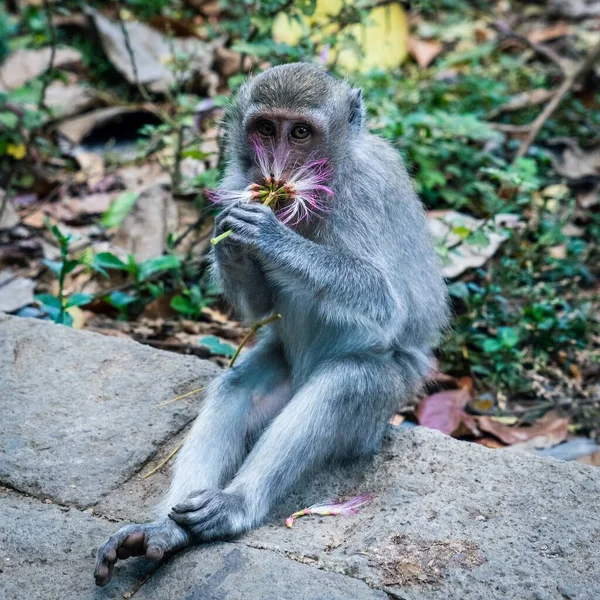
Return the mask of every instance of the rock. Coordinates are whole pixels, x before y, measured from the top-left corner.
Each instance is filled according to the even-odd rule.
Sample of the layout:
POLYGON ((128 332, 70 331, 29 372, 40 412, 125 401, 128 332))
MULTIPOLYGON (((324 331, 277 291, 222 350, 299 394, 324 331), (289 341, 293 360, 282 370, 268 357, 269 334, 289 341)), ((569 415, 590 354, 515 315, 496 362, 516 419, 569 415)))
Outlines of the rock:
POLYGON ((32 279, 15 276, 10 269, 0 271, 0 312, 14 312, 29 304, 34 303, 34 292, 36 285, 32 279))
POLYGON ((184 598, 203 600, 367 600, 388 600, 387 594, 370 588, 360 580, 316 569, 307 564, 286 558, 274 552, 252 549, 236 543, 220 543, 190 550, 169 563, 159 577, 152 578, 136 595, 136 600, 173 600, 184 598))
POLYGON ((67 509, 57 505, 43 503, 36 499, 25 498, 16 493, 0 489, 0 599, 5 600, 37 599, 42 600, 93 600, 122 599, 126 593, 133 591, 156 566, 144 560, 132 565, 115 579, 109 589, 96 588, 93 579, 94 556, 99 544, 113 532, 114 524, 102 519, 91 516, 74 508, 67 509))
POLYGON ((161 408, 156 404, 203 385, 219 371, 213 363, 154 350, 129 340, 105 337, 98 334, 74 331, 69 328, 35 320, 0 316, 0 381, 3 387, 0 405, 0 482, 25 492, 80 506, 92 505, 134 475, 153 455, 158 447, 183 428, 196 416, 201 394, 161 408))
POLYGON ((600 598, 600 562, 598 558, 600 469, 532 455, 492 450, 455 440, 425 428, 391 430, 381 453, 347 468, 331 468, 302 484, 277 505, 268 524, 234 541, 200 546, 174 557, 154 572, 155 565, 139 558, 119 563, 115 578, 105 589, 95 590, 92 579, 94 549, 124 521, 150 520, 152 503, 168 486, 168 468, 144 480, 138 475, 169 454, 182 438, 199 402, 197 397, 160 408, 155 404, 201 385, 218 370, 209 362, 146 348, 128 340, 72 331, 65 327, 12 317, 0 317, 0 381, 3 387, 0 408, 0 483, 15 488, 0 495, 0 598, 88 599, 121 598, 135 591, 135 599, 283 600, 399 598, 406 600, 521 600, 525 599, 584 600, 600 598), (330 497, 355 495, 366 492, 374 493, 374 501, 353 517, 309 517, 298 519, 290 530, 282 526, 286 515, 330 497), (22 492, 34 493, 35 499, 24 498, 22 492), (49 498, 68 505, 47 504, 49 498))
POLYGON ((394 590, 402 600, 428 600, 500 598, 518 600, 540 598, 563 600, 558 582, 572 591, 571 599, 600 598, 600 567, 596 537, 600 534, 600 513, 596 499, 600 491, 600 470, 522 453, 508 453, 458 441, 433 430, 418 428, 390 431, 384 450, 373 459, 349 468, 330 471, 298 489, 275 511, 272 523, 243 537, 244 543, 288 555, 317 557, 315 566, 359 578, 374 586, 394 590), (375 500, 355 517, 298 519, 291 530, 281 526, 285 517, 297 510, 336 495, 355 495, 366 492, 375 493, 375 500))

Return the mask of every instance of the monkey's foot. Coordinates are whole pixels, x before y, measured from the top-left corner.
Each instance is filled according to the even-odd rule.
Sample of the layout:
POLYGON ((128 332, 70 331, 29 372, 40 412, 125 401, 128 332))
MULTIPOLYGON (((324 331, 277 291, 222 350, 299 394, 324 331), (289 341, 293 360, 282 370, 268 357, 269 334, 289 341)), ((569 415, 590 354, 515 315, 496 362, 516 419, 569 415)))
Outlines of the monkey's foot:
POLYGON ((173 507, 169 515, 171 519, 191 533, 195 540, 203 541, 233 536, 240 533, 248 528, 248 522, 244 499, 238 495, 227 493, 219 489, 209 489, 191 493, 186 500, 173 507))
POLYGON ((114 566, 118 559, 124 559, 134 556, 146 556, 154 560, 160 560, 165 556, 183 548, 190 544, 191 540, 190 535, 170 519, 164 518, 152 523, 128 525, 120 529, 103 544, 98 550, 95 571, 96 585, 105 586, 111 579, 114 566))

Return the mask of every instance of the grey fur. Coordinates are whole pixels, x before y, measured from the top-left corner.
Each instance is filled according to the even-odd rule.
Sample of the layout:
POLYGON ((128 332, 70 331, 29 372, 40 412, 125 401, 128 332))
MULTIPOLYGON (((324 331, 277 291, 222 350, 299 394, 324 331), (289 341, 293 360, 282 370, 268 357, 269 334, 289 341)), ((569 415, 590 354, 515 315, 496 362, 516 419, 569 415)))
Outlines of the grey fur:
POLYGON ((266 109, 283 109, 308 114, 325 131, 323 151, 334 171, 332 210, 297 231, 280 223, 271 210, 257 203, 226 207, 216 221, 216 235, 232 227, 235 233, 214 247, 214 272, 230 301, 250 323, 277 311, 283 318, 267 327, 256 347, 211 385, 198 420, 177 458, 172 486, 160 510, 196 541, 231 536, 254 527, 264 520, 275 501, 303 476, 333 459, 345 459, 377 450, 388 419, 430 368, 430 350, 447 322, 447 299, 439 263, 430 239, 423 210, 399 156, 387 142, 365 131, 362 93, 316 67, 298 63, 272 68, 244 84, 227 118, 227 170, 221 187, 237 191, 248 185, 253 158, 246 138, 247 119, 266 109))

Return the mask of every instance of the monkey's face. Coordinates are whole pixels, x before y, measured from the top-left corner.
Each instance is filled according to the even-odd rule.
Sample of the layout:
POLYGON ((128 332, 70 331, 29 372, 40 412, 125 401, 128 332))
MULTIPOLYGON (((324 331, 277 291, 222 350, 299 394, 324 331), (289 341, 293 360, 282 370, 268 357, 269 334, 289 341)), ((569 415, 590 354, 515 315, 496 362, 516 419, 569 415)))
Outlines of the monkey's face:
MULTIPOLYGON (((311 116, 298 112, 294 112, 282 109, 271 109, 257 112, 248 122, 246 133, 248 140, 248 147, 255 147, 257 142, 273 156, 279 158, 279 162, 284 165, 281 174, 281 179, 285 181, 289 180, 295 170, 307 164, 312 160, 323 157, 323 131, 311 116)), ((263 183, 264 175, 254 160, 250 175, 251 180, 258 183, 263 183)))

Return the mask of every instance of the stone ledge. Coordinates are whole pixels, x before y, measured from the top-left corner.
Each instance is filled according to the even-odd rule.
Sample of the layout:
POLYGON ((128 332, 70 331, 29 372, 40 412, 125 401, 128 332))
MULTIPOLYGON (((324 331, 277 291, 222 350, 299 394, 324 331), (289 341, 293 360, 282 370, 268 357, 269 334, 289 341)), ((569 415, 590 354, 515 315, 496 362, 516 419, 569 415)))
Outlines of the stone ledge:
MULTIPOLYGON (((161 567, 141 587, 135 598, 295 599, 382 598, 381 590, 404 600, 439 599, 590 600, 600 598, 600 471, 595 468, 528 455, 495 451, 454 440, 431 430, 420 429, 391 431, 381 454, 350 467, 330 469, 302 485, 277 506, 268 524, 234 542, 190 549, 161 567), (295 510, 333 496, 369 492, 376 498, 356 516, 299 519, 291 530, 283 527, 283 519, 295 510)), ((0 405, 0 481, 17 489, 83 507, 96 503, 94 510, 113 519, 151 519, 148 506, 166 488, 168 469, 144 481, 136 473, 157 449, 164 455, 197 411, 198 398, 158 409, 155 403, 202 384, 219 370, 207 361, 160 352, 129 341, 105 337, 30 320, 0 317, 0 380, 8 388, 0 405)), ((93 588, 93 549, 119 525, 75 510, 62 508, 7 492, 0 499, 0 599, 22 598, 115 598, 134 588, 150 567, 141 559, 120 564, 115 579, 103 590, 93 588)))

